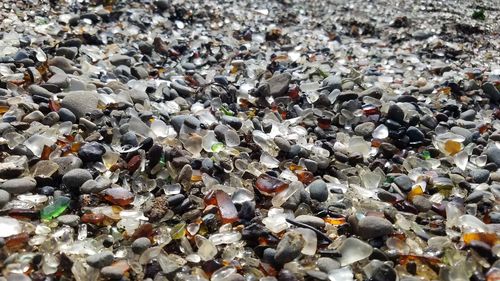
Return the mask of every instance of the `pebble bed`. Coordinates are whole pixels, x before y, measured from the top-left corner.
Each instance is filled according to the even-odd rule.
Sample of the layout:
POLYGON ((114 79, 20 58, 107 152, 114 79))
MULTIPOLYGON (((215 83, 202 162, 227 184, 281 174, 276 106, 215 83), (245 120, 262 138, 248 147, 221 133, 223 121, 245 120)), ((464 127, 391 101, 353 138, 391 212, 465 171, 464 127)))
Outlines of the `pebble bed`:
POLYGON ((0 281, 50 280, 247 281, 432 281, 500 281, 500 41, 500 6, 498 0, 467 1, 463 0, 415 1, 391 0, 261 1, 127 0, 3 0, 0 5, 0 281))

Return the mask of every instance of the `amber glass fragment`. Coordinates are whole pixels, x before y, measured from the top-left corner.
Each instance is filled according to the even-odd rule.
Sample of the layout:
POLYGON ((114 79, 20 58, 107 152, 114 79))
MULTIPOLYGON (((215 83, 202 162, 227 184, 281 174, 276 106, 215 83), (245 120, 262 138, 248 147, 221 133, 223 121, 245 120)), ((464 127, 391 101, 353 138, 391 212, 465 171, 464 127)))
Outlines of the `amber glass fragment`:
POLYGON ((27 233, 21 233, 19 234, 10 236, 6 238, 5 239, 5 246, 10 250, 14 250, 18 249, 23 248, 28 241, 29 239, 29 234, 27 233))
POLYGON ((257 189, 261 192, 266 194, 277 193, 275 192, 280 192, 288 188, 288 183, 264 173, 260 175, 257 179, 255 184, 257 189))
POLYGON ((497 234, 493 233, 465 233, 462 237, 463 240, 466 245, 469 245, 472 241, 476 240, 477 241, 481 241, 490 245, 491 246, 495 246, 495 245, 500 243, 500 238, 497 234))
POLYGON ((136 171, 139 167, 141 163, 141 156, 139 155, 135 155, 128 161, 127 168, 130 173, 132 173, 136 171))
POLYGON ((131 236, 131 240, 134 240, 138 238, 145 237, 147 238, 152 236, 153 234, 153 225, 149 223, 145 223, 137 228, 131 236))
POLYGON ((297 176, 299 181, 306 185, 314 181, 314 176, 312 172, 308 171, 296 171, 295 173, 297 176))
POLYGON ((413 201, 413 199, 415 196, 422 195, 423 193, 423 191, 420 185, 416 185, 408 194, 407 197, 409 201, 413 201))
POLYGON ((216 201, 217 201, 217 205, 219 209, 219 213, 221 217, 224 224, 228 223, 232 223, 238 220, 238 213, 236 208, 229 195, 223 191, 218 189, 215 193, 216 201))
POLYGON ((41 155, 41 160, 48 160, 50 155, 53 151, 53 150, 50 146, 44 145, 41 155))
POLYGON ((122 207, 129 205, 134 199, 134 195, 129 191, 123 188, 110 188, 105 191, 104 199, 113 204, 115 204, 122 207))
POLYGON ((103 225, 106 218, 107 217, 103 214, 85 213, 87 214, 83 214, 81 218, 81 222, 86 223, 97 225, 103 225))
POLYGON ((345 223, 346 222, 345 218, 341 217, 334 218, 330 217, 326 217, 325 219, 324 217, 324 221, 332 225, 341 225, 345 223))
POLYGON ((36 210, 26 209, 11 209, 8 213, 9 216, 20 220, 36 220, 40 218, 40 211, 36 210))

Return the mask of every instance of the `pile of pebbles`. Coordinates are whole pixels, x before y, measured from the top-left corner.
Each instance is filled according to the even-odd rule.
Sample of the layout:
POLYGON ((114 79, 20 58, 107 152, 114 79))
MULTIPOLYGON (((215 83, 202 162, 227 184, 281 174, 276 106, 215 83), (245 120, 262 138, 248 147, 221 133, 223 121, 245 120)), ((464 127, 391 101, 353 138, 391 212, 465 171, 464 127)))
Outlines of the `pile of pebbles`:
POLYGON ((500 39, 499 8, 495 0, 472 1, 372 1, 283 1, 77 0, 4 0, 0 7, 0 280, 158 280, 221 281, 368 280, 372 281, 479 280, 491 281, 500 279, 500 169, 500 39))

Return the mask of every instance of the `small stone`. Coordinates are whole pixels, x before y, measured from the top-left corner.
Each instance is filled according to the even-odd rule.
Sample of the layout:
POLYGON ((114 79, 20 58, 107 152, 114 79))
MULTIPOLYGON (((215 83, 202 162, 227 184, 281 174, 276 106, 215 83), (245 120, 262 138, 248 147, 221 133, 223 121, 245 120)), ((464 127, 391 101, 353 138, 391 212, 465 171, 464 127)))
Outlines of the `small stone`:
POLYGON ((68 225, 72 227, 78 226, 80 218, 79 216, 75 215, 67 214, 69 215, 64 215, 57 217, 57 221, 61 224, 66 225, 68 225))
POLYGON ((494 102, 496 102, 500 101, 500 92, 492 83, 488 82, 487 82, 482 85, 482 89, 486 95, 487 96, 494 102))
POLYGON ((44 114, 41 112, 37 110, 30 113, 23 117, 22 121, 27 123, 31 123, 36 121, 39 122, 44 118, 44 114))
POLYGON ((309 215, 300 215, 295 218, 296 221, 312 226, 316 228, 322 228, 325 226, 325 222, 320 218, 315 216, 309 215))
POLYGON ((317 260, 316 265, 320 271, 324 271, 322 272, 328 273, 333 270, 340 268, 340 263, 337 261, 331 258, 327 257, 321 257, 317 260))
POLYGON ((278 136, 277 135, 274 139, 275 144, 276 144, 281 151, 288 152, 291 150, 291 145, 289 141, 282 137, 278 136))
POLYGON ((51 126, 57 123, 59 120, 60 119, 58 113, 56 112, 50 112, 42 119, 41 123, 48 126, 51 126))
POLYGON ((97 109, 98 101, 99 99, 96 93, 92 92, 84 91, 74 91, 76 92, 71 92, 66 95, 63 99, 61 104, 63 108, 67 108, 69 110, 78 118, 84 117, 88 113, 93 111, 97 109))
POLYGON ((328 198, 328 191, 326 183, 322 180, 320 179, 313 181, 308 187, 311 198, 319 201, 322 202, 326 201, 328 198))
POLYGON ((399 123, 405 122, 404 121, 404 117, 405 115, 403 110, 398 105, 394 104, 390 106, 386 117, 399 123))
POLYGON ((478 112, 474 111, 476 110, 470 109, 466 111, 461 113, 460 116, 461 119, 469 121, 474 121, 476 113, 478 112))
POLYGON ((400 176, 399 176, 394 179, 394 183, 400 188, 404 191, 407 192, 411 190, 413 184, 411 179, 406 175, 402 175, 400 176))
POLYGON ((141 237, 135 240, 134 241, 131 246, 132 250, 134 253, 139 255, 141 254, 151 246, 151 242, 148 238, 144 237, 141 237))
POLYGON ((266 81, 269 85, 270 93, 271 96, 275 97, 279 97, 284 95, 287 93, 288 89, 291 79, 292 78, 290 74, 286 73, 281 73, 283 74, 276 74, 268 80, 266 81))
POLYGON ((425 136, 420 129, 417 128, 413 126, 411 126, 407 129, 406 134, 410 139, 410 142, 420 142, 424 140, 425 138, 425 136))
POLYGON ((489 171, 485 169, 471 169, 470 174, 470 175, 475 183, 484 183, 488 181, 490 175, 490 171, 489 171))
POLYGON ((120 141, 122 146, 125 145, 129 145, 133 147, 137 147, 139 143, 136 134, 132 132, 127 132, 121 136, 120 141))
POLYGON ((420 195, 416 195, 412 200, 412 202, 415 206, 420 212, 424 212, 429 211, 432 207, 432 203, 425 197, 420 195))
POLYGON ((58 112, 60 121, 64 122, 67 121, 74 123, 76 122, 76 118, 75 114, 68 109, 66 108, 61 108, 58 112))
POLYGON ((37 183, 35 179, 30 177, 22 177, 24 178, 11 179, 6 181, 0 185, 0 189, 1 189, 11 194, 20 194, 32 191, 36 186, 37 183))
POLYGON ((67 156, 66 156, 53 159, 53 163, 54 162, 59 165, 58 173, 61 175, 65 175, 68 172, 74 169, 76 169, 82 167, 83 163, 81 159, 75 156, 71 155, 67 156))
POLYGON ((100 161, 102 160, 102 156, 106 151, 102 144, 96 142, 85 143, 78 151, 78 156, 85 162, 95 162, 100 161))
POLYGON ((111 64, 112 64, 115 66, 123 65, 130 66, 132 62, 132 61, 131 57, 124 55, 112 55, 109 60, 111 64))
POLYGON ((387 219, 374 216, 366 216, 358 222, 358 233, 362 238, 367 239, 375 238, 387 235, 393 232, 393 228, 392 223, 387 220, 387 219))
POLYGON ((6 191, 2 189, 0 189, 0 208, 3 208, 10 200, 10 196, 9 192, 6 191))
POLYGON ((73 169, 65 174, 62 178, 63 183, 71 190, 79 190, 82 185, 87 181, 92 179, 92 175, 91 174, 88 170, 82 169, 73 169))
POLYGON ((55 73, 47 82, 47 83, 55 85, 62 89, 64 89, 68 87, 69 85, 69 79, 67 74, 63 73, 55 73))
POLYGON ((486 154, 488 158, 488 161, 491 162, 495 163, 498 166, 500 166, 500 148, 495 147, 497 146, 492 145, 486 150, 486 154))
POLYGON ((276 249, 276 253, 274 257, 277 263, 282 264, 288 263, 298 257, 301 253, 301 251, 304 246, 305 242, 301 234, 294 232, 287 232, 277 245, 276 249))
POLYGON ((113 261, 114 257, 113 253, 109 251, 103 251, 105 252, 98 253, 87 257, 86 260, 87 264, 95 268, 103 268, 103 267, 111 265, 113 261))
POLYGON ((222 123, 230 126, 236 130, 239 130, 242 126, 242 121, 237 117, 225 115, 223 115, 221 119, 222 123))
POLYGON ((354 132, 358 135, 363 136, 367 136, 371 134, 374 130, 375 128, 375 124, 371 122, 365 122, 360 124, 355 127, 354 132))

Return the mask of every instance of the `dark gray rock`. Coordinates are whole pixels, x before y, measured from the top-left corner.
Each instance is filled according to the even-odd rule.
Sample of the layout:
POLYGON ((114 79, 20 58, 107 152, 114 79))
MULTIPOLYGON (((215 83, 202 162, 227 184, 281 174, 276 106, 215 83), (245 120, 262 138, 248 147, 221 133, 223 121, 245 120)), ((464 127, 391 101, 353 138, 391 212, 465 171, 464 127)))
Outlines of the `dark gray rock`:
POLYGON ((486 150, 486 154, 488 158, 488 161, 491 162, 495 163, 496 165, 500 167, 500 149, 493 145, 486 150))
POLYGON ((35 179, 31 177, 25 177, 21 178, 11 179, 6 181, 0 185, 0 189, 1 189, 11 194, 22 194, 31 191, 35 188, 37 183, 35 179))
POLYGON ((142 238, 136 238, 138 239, 134 240, 131 246, 132 250, 135 254, 141 254, 147 249, 151 246, 151 242, 148 238, 144 237, 140 237, 142 238))
POLYGON ((357 228, 358 228, 358 233, 362 238, 367 239, 375 238, 387 235, 393 232, 393 227, 391 222, 384 218, 373 216, 366 216, 360 220, 359 220, 357 228))
POLYGON ((76 117, 74 113, 73 115, 73 112, 66 108, 61 108, 58 112, 60 121, 65 122, 65 121, 69 121, 73 123, 77 122, 76 121, 76 117))
POLYGON ((87 162, 95 162, 100 161, 102 160, 102 156, 106 151, 103 145, 97 142, 92 142, 84 144, 80 149, 79 148, 78 155, 82 161, 87 162))
POLYGON ((62 178, 63 183, 69 188, 72 190, 79 190, 82 185, 87 181, 92 179, 92 176, 88 170, 82 169, 75 169, 66 173, 62 178))
POLYGON ((67 108, 69 110, 78 118, 84 117, 88 113, 92 112, 92 111, 97 109, 98 101, 99 99, 97 94, 93 92, 87 91, 76 91, 68 93, 63 99, 61 104, 63 108, 67 108))
POLYGON ((270 95, 274 97, 279 97, 284 95, 287 93, 288 89, 291 79, 292 78, 290 74, 286 73, 281 73, 283 74, 276 74, 268 80, 267 79, 268 86, 269 84, 270 95))
POLYGON ((322 202, 326 201, 328 198, 328 191, 326 183, 322 180, 320 179, 313 181, 308 187, 311 198, 319 201, 322 202))
POLYGON ((113 261, 114 257, 113 253, 109 251, 105 251, 87 257, 86 260, 87 264, 95 268, 102 268, 111 265, 113 261))
POLYGON ((301 253, 301 251, 304 246, 305 242, 301 234, 294 232, 287 232, 278 244, 276 248, 276 252, 274 257, 276 262, 280 264, 284 264, 289 262, 293 260, 298 257, 301 253))
POLYGON ((490 171, 489 171, 485 169, 472 169, 471 168, 470 175, 475 183, 483 183, 488 181, 490 175, 490 171))
POLYGON ((399 176, 394 179, 394 183, 401 189, 406 192, 410 191, 413 184, 411 179, 406 175, 403 175, 399 176))

